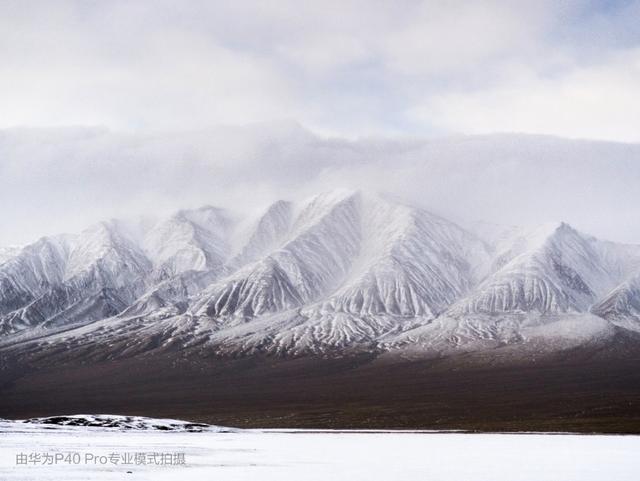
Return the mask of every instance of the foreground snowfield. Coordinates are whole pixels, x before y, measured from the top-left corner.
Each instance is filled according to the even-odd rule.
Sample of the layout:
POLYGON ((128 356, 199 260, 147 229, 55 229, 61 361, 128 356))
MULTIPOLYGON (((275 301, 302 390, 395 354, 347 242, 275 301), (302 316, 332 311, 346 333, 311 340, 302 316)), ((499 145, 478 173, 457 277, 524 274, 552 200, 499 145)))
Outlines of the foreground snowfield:
POLYGON ((640 436, 519 435, 397 432, 365 432, 255 431, 186 433, 182 432, 125 431, 102 428, 30 425, 3 421, 0 425, 0 480, 172 480, 176 479, 201 480, 357 480, 497 481, 548 480, 636 480, 640 469, 640 436), (184 464, 159 465, 85 464, 86 456, 109 456, 114 453, 118 455, 141 453, 184 453, 184 464), (63 461, 53 466, 15 464, 20 453, 79 454, 80 464, 70 465, 63 461))

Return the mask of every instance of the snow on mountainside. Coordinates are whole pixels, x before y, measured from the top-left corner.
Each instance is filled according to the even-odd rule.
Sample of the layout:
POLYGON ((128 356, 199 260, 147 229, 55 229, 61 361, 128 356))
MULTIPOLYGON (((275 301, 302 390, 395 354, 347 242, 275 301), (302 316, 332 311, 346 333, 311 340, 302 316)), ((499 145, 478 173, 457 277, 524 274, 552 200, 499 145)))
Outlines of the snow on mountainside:
POLYGON ((270 312, 276 312, 301 306, 316 300, 329 290, 334 289, 347 273, 351 262, 357 252, 359 237, 357 214, 357 195, 320 195, 304 207, 291 226, 291 230, 280 246, 258 261, 242 268, 231 276, 205 290, 201 298, 195 305, 193 311, 198 314, 218 318, 229 316, 249 318, 270 312))
POLYGON ((374 202, 364 198, 360 208, 360 249, 347 279, 322 305, 322 309, 361 315, 374 315, 386 314, 407 317, 435 317, 479 280, 484 274, 488 258, 487 250, 481 241, 454 224, 425 211, 379 199, 374 202))
POLYGON ((8 246, 6 247, 0 247, 0 264, 1 264, 7 260, 12 258, 14 257, 18 254, 21 249, 21 247, 17 246, 8 246))
POLYGON ((268 352, 281 354, 342 353, 354 350, 408 350, 441 353, 457 349, 479 349, 527 343, 559 348, 614 336, 618 329, 637 330, 640 310, 640 247, 601 241, 558 222, 533 229, 477 224, 469 231, 437 215, 384 196, 348 191, 322 193, 303 202, 278 201, 256 216, 244 216, 212 207, 184 210, 152 224, 111 221, 95 225, 78 235, 44 238, 13 253, 0 266, 0 331, 7 341, 49 335, 48 340, 76 346, 107 345, 126 355, 170 346, 226 354, 268 352), (54 334, 65 329, 64 337, 54 334))
POLYGON ((150 269, 150 263, 133 241, 120 231, 118 222, 101 222, 76 236, 63 236, 55 238, 44 238, 26 247, 17 256, 0 265, 0 307, 0 332, 9 333, 33 326, 51 327, 90 322, 115 315, 123 309, 144 291, 144 280, 150 269))
POLYGON ((591 342, 597 342, 615 335, 617 326, 634 327, 632 316, 628 311, 622 314, 626 324, 619 320, 614 324, 607 321, 614 319, 603 314, 602 308, 591 307, 615 286, 638 269, 640 258, 640 246, 622 245, 596 239, 581 233, 564 223, 545 225, 533 230, 509 229, 509 235, 500 237, 496 243, 490 274, 467 296, 460 299, 433 323, 417 328, 385 341, 390 348, 406 347, 410 351, 418 351, 423 355, 428 352, 433 355, 454 350, 474 350, 513 345, 525 345, 538 351, 553 350, 591 342))
POLYGON ((277 247, 282 242, 289 231, 293 220, 293 203, 281 200, 270 205, 257 219, 249 219, 246 226, 241 226, 238 230, 235 241, 237 249, 228 264, 230 270, 244 265, 249 262, 255 261, 277 247))
POLYGON ((267 349, 278 351, 317 350, 348 347, 352 344, 374 341, 377 337, 413 327, 418 320, 432 319, 473 286, 484 274, 489 258, 486 246, 477 238, 454 224, 422 210, 399 204, 383 198, 348 192, 320 195, 301 208, 281 242, 271 253, 206 289, 191 309, 195 317, 214 319, 216 342, 222 345, 241 346, 242 350, 267 349), (269 320, 257 327, 255 318, 267 316, 269 320))
POLYGON ((621 284, 614 289, 603 299, 591 307, 591 312, 603 318, 615 323, 631 329, 640 331, 640 272, 634 276, 621 284))
POLYGON ((639 258, 640 250, 633 250, 583 235, 564 223, 544 226, 532 232, 517 234, 506 248, 497 252, 492 268, 494 272, 477 287, 472 295, 459 301, 449 314, 460 316, 476 313, 491 314, 506 312, 536 312, 544 314, 555 314, 565 312, 583 312, 610 289, 630 275, 639 258))
POLYGON ((63 239, 49 238, 43 238, 35 243, 26 247, 0 265, 0 314, 9 312, 23 304, 32 300, 40 294, 47 286, 61 281, 63 276, 63 266, 68 256, 66 245, 63 239))
POLYGON ((188 300, 217 279, 234 271, 268 251, 289 227, 291 213, 291 204, 280 200, 268 208, 260 218, 234 224, 229 215, 220 209, 208 207, 192 211, 181 211, 166 221, 161 222, 147 234, 145 240, 146 250, 156 261, 156 273, 153 280, 161 281, 121 314, 125 316, 152 314, 156 317, 167 317, 183 313, 186 309, 188 300), (167 261, 163 259, 162 253, 170 258, 173 268, 167 269, 167 261))
POLYGON ((168 219, 157 224, 146 236, 144 240, 144 247, 147 254, 154 264, 155 273, 154 277, 160 280, 191 270, 199 271, 220 269, 226 258, 228 250, 227 240, 230 223, 223 210, 211 207, 204 207, 196 210, 182 210, 168 219))
POLYGON ((100 223, 86 230, 77 238, 66 265, 64 279, 65 283, 70 283, 78 285, 101 286, 117 289, 125 287, 129 288, 131 296, 135 295, 141 286, 141 282, 150 270, 151 266, 149 261, 135 241, 129 238, 119 227, 117 221, 100 223))

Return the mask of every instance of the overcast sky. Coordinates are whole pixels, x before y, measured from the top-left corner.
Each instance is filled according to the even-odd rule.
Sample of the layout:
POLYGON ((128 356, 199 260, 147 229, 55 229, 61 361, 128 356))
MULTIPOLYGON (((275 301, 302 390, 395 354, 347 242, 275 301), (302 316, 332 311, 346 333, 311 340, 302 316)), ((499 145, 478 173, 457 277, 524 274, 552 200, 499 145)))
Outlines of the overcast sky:
POLYGON ((278 119, 294 119, 317 132, 351 137, 374 134, 431 135, 512 131, 636 142, 640 140, 640 1, 590 0, 419 1, 411 0, 234 1, 196 0, 0 0, 0 127, 23 126, 97 125, 130 131, 186 130, 220 124, 237 124, 278 119))
POLYGON ((600 237, 640 244, 640 1, 554 0, 455 1, 373 0, 272 1, 156 0, 0 0, 0 245, 24 244, 44 234, 79 230, 100 218, 162 212, 209 203, 246 209, 279 198, 291 198, 334 187, 386 190, 459 221, 476 219, 515 224, 564 220, 600 237), (497 132, 544 134, 554 137, 466 137, 497 132), (565 141, 555 137, 590 139, 586 141, 565 141))
POLYGON ((480 220, 509 225, 533 225, 564 220, 586 233, 613 240, 640 244, 640 144, 609 143, 523 135, 457 136, 428 140, 399 140, 322 138, 293 123, 268 123, 239 127, 212 128, 197 132, 177 134, 122 134, 103 129, 16 129, 0 131, 0 244, 27 243, 45 234, 77 232, 101 219, 167 214, 178 209, 213 204, 239 212, 262 208, 277 199, 300 199, 329 189, 342 188, 388 193, 465 225, 480 220))

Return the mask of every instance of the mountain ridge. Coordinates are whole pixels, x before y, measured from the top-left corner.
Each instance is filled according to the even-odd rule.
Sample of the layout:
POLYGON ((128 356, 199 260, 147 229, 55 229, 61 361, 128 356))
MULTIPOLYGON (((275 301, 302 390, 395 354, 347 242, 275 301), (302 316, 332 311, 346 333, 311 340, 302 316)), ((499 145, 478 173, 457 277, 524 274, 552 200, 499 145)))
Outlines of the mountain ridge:
POLYGON ((618 244, 586 236, 562 221, 533 229, 506 228, 504 234, 482 237, 442 217, 382 195, 347 190, 325 192, 298 203, 281 200, 266 206, 261 213, 246 218, 212 206, 180 211, 151 225, 140 222, 133 227, 117 220, 99 223, 77 235, 42 238, 0 260, 0 345, 18 344, 33 339, 64 340, 71 347, 124 343, 130 346, 128 353, 140 354, 149 349, 181 348, 235 355, 263 352, 284 355, 344 355, 354 351, 388 352, 423 351, 424 356, 468 349, 492 349, 508 343, 521 344, 523 355, 541 336, 552 340, 550 349, 563 349, 588 340, 579 330, 611 337, 616 329, 640 330, 639 308, 640 246, 618 244))

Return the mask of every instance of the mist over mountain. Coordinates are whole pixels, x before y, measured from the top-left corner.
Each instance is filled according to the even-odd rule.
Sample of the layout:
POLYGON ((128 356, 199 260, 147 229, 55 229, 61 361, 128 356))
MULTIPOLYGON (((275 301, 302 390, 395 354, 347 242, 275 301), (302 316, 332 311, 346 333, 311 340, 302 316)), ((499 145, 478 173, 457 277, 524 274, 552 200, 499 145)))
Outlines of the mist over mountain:
POLYGON ((207 353, 234 356, 256 354, 341 356, 356 352, 383 352, 427 356, 510 347, 522 356, 529 352, 561 351, 578 345, 608 342, 620 335, 634 336, 639 332, 637 279, 640 274, 640 246, 600 240, 560 221, 533 228, 479 224, 469 229, 424 209, 385 194, 341 189, 321 193, 300 201, 278 200, 252 215, 212 206, 181 210, 160 219, 112 220, 95 224, 78 233, 46 237, 10 253, 0 263, 0 346, 57 354, 57 345, 64 345, 66 354, 73 352, 118 358, 177 348, 186 356, 207 353))
POLYGON ((451 137, 435 139, 406 138, 402 139, 364 138, 353 140, 321 137, 292 122, 214 128, 198 132, 151 134, 124 134, 98 128, 12 129, 0 131, 0 198, 3 208, 3 226, 0 232, 0 246, 26 245, 42 235, 79 231, 97 219, 135 217, 139 215, 166 216, 181 208, 210 204, 250 214, 281 198, 300 200, 315 193, 338 188, 387 192, 408 203, 435 212, 464 225, 478 220, 503 225, 537 225, 561 220, 596 236, 622 242, 637 243, 640 238, 639 216, 640 145, 511 134, 451 137))

